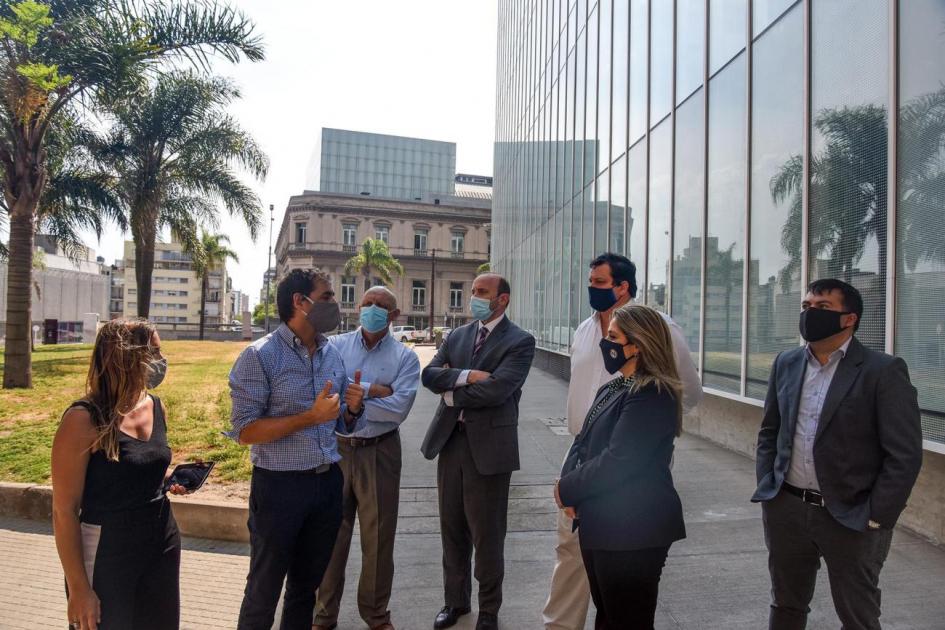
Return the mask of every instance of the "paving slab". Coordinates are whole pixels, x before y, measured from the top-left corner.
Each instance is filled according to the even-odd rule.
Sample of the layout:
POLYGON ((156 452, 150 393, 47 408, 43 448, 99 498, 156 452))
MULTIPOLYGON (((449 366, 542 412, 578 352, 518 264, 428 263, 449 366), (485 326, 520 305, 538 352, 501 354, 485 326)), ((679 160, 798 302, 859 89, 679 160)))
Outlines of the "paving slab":
MULTIPOLYGON (((674 475, 683 503, 689 538, 672 547, 662 581, 656 628, 660 630, 758 630, 767 626, 769 587, 759 507, 747 501, 754 487, 754 464, 750 459, 688 434, 677 441, 674 475)), ((523 468, 513 476, 506 555, 505 600, 499 617, 505 630, 538 630, 554 562, 555 512, 550 490, 571 437, 561 435, 567 384, 538 370, 531 371, 521 404, 520 435, 523 468)), ((433 616, 442 605, 441 551, 436 504, 435 465, 419 454, 420 443, 439 398, 422 390, 402 432, 404 469, 395 556, 397 570, 391 604, 394 624, 401 630, 431 629, 433 616)), ((62 576, 49 523, 0 517, 0 630, 64 628, 65 608, 62 576)), ((942 630, 945 626, 945 551, 905 531, 898 530, 882 578, 885 629, 890 630, 942 630)), ((182 627, 188 629, 234 629, 248 565, 248 545, 200 539, 185 539, 182 563, 182 627)), ((812 630, 838 629, 825 575, 820 576, 808 626, 812 630)), ((366 628, 357 615, 354 593, 360 566, 353 560, 347 569, 347 588, 338 630, 366 628)), ((456 629, 469 630, 475 627, 475 613, 462 618, 456 629)), ((592 628, 593 606, 585 628, 592 628)))

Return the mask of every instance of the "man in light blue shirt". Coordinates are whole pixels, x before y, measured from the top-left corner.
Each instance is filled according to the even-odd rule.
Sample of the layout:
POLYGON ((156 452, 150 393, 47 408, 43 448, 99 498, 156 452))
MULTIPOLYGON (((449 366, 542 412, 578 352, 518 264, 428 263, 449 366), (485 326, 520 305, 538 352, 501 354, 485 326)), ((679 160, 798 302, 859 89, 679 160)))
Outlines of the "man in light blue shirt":
POLYGON ((385 287, 373 287, 364 294, 361 303, 360 327, 356 331, 331 337, 331 346, 338 351, 344 362, 348 378, 359 382, 365 393, 365 410, 350 433, 336 435, 344 475, 343 516, 331 560, 318 592, 313 630, 331 629, 336 626, 343 590, 345 569, 356 515, 360 524, 362 563, 357 599, 360 616, 372 630, 393 630, 388 609, 394 572, 393 552, 398 510, 401 467, 401 449, 399 427, 411 410, 419 384, 420 365, 416 354, 408 347, 389 336, 389 327, 400 315, 394 294, 385 287))

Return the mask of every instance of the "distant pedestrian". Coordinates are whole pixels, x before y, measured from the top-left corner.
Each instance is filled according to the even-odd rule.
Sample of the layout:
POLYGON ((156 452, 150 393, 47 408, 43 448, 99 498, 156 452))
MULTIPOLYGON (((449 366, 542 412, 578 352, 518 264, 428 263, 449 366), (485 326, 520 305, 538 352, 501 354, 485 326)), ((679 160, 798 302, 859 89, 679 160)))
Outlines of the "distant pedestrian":
POLYGON ((559 508, 564 508, 573 519, 596 613, 596 630, 652 630, 662 570, 672 543, 686 537, 681 504, 674 486, 670 466, 675 440, 681 429, 683 387, 677 371, 670 328, 660 313, 644 305, 627 304, 612 313, 606 337, 598 344, 607 372, 618 376, 600 388, 562 467, 561 477, 554 490, 559 508))
POLYGON ((828 279, 812 282, 802 303, 799 326, 807 345, 780 353, 772 367, 757 448, 757 489, 751 501, 761 501, 773 594, 768 627, 772 630, 803 630, 822 557, 826 564, 835 608, 844 630, 879 630, 880 602, 879 576, 890 548, 894 527, 908 499, 921 467, 923 446, 917 395, 904 360, 866 348, 854 337, 863 313, 863 301, 856 288, 840 280, 828 279))
POLYGON ((232 439, 251 445, 250 456, 253 466, 249 503, 250 567, 238 624, 239 630, 271 630, 283 582, 285 587, 281 630, 311 630, 316 592, 329 561, 342 517, 342 476, 335 432, 347 433, 363 412, 363 389, 356 378, 349 383, 342 357, 324 335, 340 324, 340 310, 328 275, 317 271, 293 270, 279 282, 276 297, 281 324, 274 332, 246 347, 230 372, 232 439))
POLYGON ((344 585, 345 573, 356 516, 360 526, 361 568, 357 592, 357 604, 360 615, 372 630, 394 630, 388 608, 394 576, 394 546, 398 515, 400 482, 402 461, 399 427, 406 419, 413 405, 419 385, 420 365, 416 352, 390 335, 390 326, 400 315, 395 295, 387 287, 379 286, 366 291, 360 304, 360 325, 357 330, 332 337, 329 342, 341 353, 349 379, 360 371, 365 392, 365 411, 349 435, 337 434, 341 468, 344 474, 343 518, 330 563, 318 591, 314 630, 329 630, 336 627, 344 585))
MULTIPOLYGON (((180 536, 164 488, 172 453, 168 445, 165 412, 159 398, 148 393, 162 382, 168 366, 162 354, 159 335, 151 324, 142 320, 113 320, 103 325, 97 336, 87 379, 86 396, 68 407, 54 438, 52 453, 53 521, 56 544, 65 575, 70 628, 114 630, 136 629, 171 630, 179 627, 179 590, 180 536)), ((183 486, 170 487, 175 494, 185 494, 183 486)))

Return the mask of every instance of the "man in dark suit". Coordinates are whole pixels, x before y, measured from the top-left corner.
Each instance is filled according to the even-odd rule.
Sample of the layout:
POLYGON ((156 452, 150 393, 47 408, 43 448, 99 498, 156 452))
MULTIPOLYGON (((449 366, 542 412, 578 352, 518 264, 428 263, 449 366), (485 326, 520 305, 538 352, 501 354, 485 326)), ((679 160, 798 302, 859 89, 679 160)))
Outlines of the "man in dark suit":
POLYGON ((421 451, 429 460, 438 457, 437 479, 444 573, 445 606, 436 616, 434 628, 448 628, 470 610, 471 588, 471 555, 475 548, 475 576, 479 584, 479 614, 476 630, 497 629, 497 614, 501 604, 504 572, 504 544, 511 472, 519 469, 517 422, 521 388, 529 372, 535 349, 535 339, 505 317, 510 297, 510 287, 505 279, 495 274, 483 274, 474 280, 470 306, 475 322, 454 330, 422 373, 422 385, 443 398, 422 443, 421 451))
POLYGON ((845 630, 879 630, 880 602, 879 575, 889 550, 893 528, 904 508, 922 464, 922 436, 917 397, 904 360, 865 348, 854 336, 863 312, 863 301, 857 289, 837 279, 813 281, 803 302, 799 330, 807 345, 778 355, 772 368, 757 449, 757 489, 751 501, 761 501, 773 592, 769 628, 773 630, 802 630, 805 626, 821 556, 826 563, 836 612, 845 630))

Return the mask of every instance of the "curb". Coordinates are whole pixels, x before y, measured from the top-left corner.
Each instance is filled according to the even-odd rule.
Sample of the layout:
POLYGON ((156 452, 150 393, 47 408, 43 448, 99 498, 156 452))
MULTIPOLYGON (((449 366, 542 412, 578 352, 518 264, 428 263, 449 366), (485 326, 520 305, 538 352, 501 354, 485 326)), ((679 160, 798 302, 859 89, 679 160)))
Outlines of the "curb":
MULTIPOLYGON (((242 504, 197 500, 171 497, 172 508, 182 536, 246 543, 250 540, 247 527, 248 513, 248 505, 242 504)), ((52 518, 52 488, 48 486, 7 482, 0 482, 0 516, 16 517, 25 519, 50 522, 52 518)))

